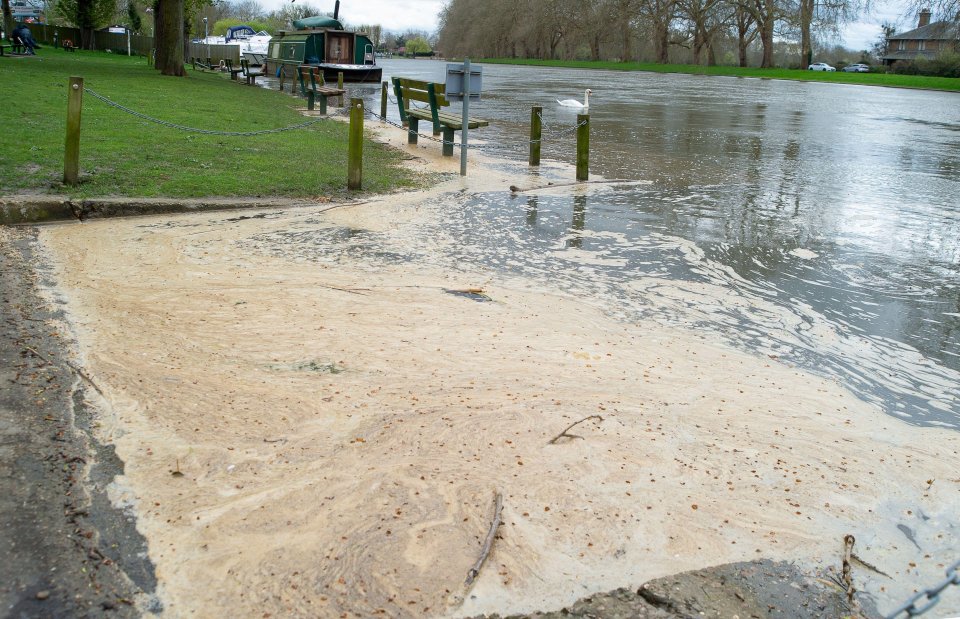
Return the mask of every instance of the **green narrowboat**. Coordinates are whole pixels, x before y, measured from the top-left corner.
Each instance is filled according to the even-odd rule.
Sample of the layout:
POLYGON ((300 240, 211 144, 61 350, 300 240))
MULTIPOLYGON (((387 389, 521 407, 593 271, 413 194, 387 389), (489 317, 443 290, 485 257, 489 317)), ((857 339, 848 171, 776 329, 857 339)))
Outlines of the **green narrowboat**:
POLYGON ((333 17, 310 17, 294 21, 292 31, 281 30, 270 40, 265 67, 268 75, 279 75, 281 67, 285 67, 285 75, 294 76, 297 67, 303 65, 319 66, 327 82, 335 82, 339 73, 343 73, 345 82, 381 82, 382 68, 377 66, 373 43, 366 34, 346 30, 338 18, 340 1, 337 0, 333 17))

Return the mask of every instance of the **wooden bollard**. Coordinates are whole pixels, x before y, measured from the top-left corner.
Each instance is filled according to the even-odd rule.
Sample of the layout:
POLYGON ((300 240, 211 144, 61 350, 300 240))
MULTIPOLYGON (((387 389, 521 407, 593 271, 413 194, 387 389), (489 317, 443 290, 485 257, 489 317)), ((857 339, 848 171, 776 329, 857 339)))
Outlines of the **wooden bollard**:
POLYGON ((65 145, 64 166, 64 183, 75 187, 79 182, 79 155, 82 105, 84 85, 83 77, 69 77, 68 102, 65 145))
POLYGON ((533 106, 531 114, 530 142, 529 157, 529 165, 534 166, 539 166, 541 158, 542 117, 542 106, 533 106))
MULTIPOLYGON (((285 69, 285 65, 281 65, 279 68, 279 91, 282 92, 284 91, 284 85, 286 74, 285 69)), ((291 92, 295 92, 295 89, 292 85, 291 92)))
POLYGON ((388 93, 388 84, 387 80, 382 82, 380 115, 383 120, 386 120, 387 115, 388 93))
MULTIPOLYGON (((337 88, 342 90, 344 82, 344 76, 343 72, 338 72, 337 88)), ((338 105, 342 108, 345 100, 343 95, 340 95, 338 105)))
POLYGON ((352 98, 350 105, 349 128, 348 173, 348 190, 360 190, 362 182, 362 163, 364 109, 362 98, 352 98))
POLYGON ((589 114, 577 114, 577 148, 576 181, 584 181, 588 180, 589 174, 589 114))

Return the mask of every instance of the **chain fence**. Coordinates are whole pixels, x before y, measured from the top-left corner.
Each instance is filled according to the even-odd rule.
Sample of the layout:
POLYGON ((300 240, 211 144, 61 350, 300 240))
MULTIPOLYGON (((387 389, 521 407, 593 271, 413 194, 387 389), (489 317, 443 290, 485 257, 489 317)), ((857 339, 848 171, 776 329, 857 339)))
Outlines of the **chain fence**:
MULTIPOLYGON (((109 106, 146 121, 181 131, 206 135, 241 137, 247 137, 279 133, 307 128, 322 121, 323 117, 311 119, 302 123, 276 128, 251 131, 226 131, 197 128, 179 124, 150 116, 118 103, 85 86, 83 91, 109 106)), ((412 135, 445 145, 463 148, 463 144, 455 141, 448 141, 429 134, 420 133, 386 117, 380 115, 365 107, 366 115, 407 132, 412 135)), ((588 123, 585 121, 563 129, 550 129, 543 120, 542 113, 537 113, 543 127, 554 137, 564 136, 575 132, 588 123)), ((349 107, 342 107, 326 117, 349 117, 349 107)), ((468 149, 482 150, 496 148, 493 144, 467 144, 468 149)), ((542 137, 537 140, 529 140, 527 144, 536 144, 544 142, 542 137)), ((396 104, 396 99, 388 96, 392 102, 396 104)))
POLYGON ((318 118, 285 127, 253 131, 220 131, 190 127, 153 117, 134 110, 113 101, 104 96, 97 93, 88 87, 84 87, 84 92, 112 107, 144 120, 171 128, 187 132, 209 135, 230 136, 239 136, 244 137, 278 133, 306 128, 319 122, 324 119, 318 118))
POLYGON ((940 600, 940 594, 951 585, 960 585, 960 561, 958 561, 945 570, 946 579, 931 588, 922 591, 913 596, 904 604, 883 619, 896 619, 904 614, 907 618, 921 615, 932 609, 940 600))

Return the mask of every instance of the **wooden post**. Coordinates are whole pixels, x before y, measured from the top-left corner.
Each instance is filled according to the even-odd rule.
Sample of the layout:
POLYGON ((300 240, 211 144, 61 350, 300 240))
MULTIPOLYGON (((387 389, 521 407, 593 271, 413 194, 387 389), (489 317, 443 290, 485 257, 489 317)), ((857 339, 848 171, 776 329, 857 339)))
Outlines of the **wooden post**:
MULTIPOLYGON (((285 65, 281 65, 279 68, 279 91, 283 92, 284 88, 285 76, 286 78, 285 71, 285 65)), ((295 89, 292 85, 291 92, 295 92, 295 89)), ((311 110, 312 108, 307 107, 311 110)))
POLYGON ((64 164, 64 183, 75 187, 79 182, 79 154, 83 89, 84 81, 82 77, 70 77, 69 82, 64 164))
POLYGON ((386 121, 387 115, 388 91, 388 82, 383 80, 382 84, 381 99, 381 118, 386 121))
MULTIPOLYGON (((344 76, 343 72, 338 72, 337 88, 342 90, 344 82, 344 76)), ((340 107, 344 107, 343 106, 345 99, 343 95, 340 95, 338 103, 340 107)))
POLYGON ((529 165, 534 166, 539 166, 541 158, 542 118, 542 106, 533 106, 531 114, 530 144, 529 153, 529 165))
POLYGON ((362 160, 364 108, 362 98, 352 98, 351 103, 349 127, 348 176, 348 190, 360 190, 362 178, 362 160))
POLYGON ((584 181, 588 180, 589 174, 589 114, 577 114, 577 153, 576 176, 576 181, 584 181))

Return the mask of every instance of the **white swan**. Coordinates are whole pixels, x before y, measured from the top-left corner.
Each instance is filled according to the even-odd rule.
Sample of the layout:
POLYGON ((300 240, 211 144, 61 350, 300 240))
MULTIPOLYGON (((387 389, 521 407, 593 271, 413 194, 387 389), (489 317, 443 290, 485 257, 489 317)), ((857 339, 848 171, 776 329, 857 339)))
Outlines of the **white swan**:
POLYGON ((580 101, 572 99, 561 100, 557 100, 558 104, 565 107, 570 107, 577 108, 588 109, 589 105, 589 95, 592 94, 592 90, 588 88, 585 90, 584 97, 584 101, 581 103, 580 101))

